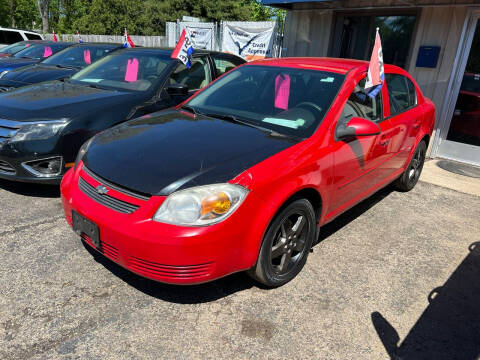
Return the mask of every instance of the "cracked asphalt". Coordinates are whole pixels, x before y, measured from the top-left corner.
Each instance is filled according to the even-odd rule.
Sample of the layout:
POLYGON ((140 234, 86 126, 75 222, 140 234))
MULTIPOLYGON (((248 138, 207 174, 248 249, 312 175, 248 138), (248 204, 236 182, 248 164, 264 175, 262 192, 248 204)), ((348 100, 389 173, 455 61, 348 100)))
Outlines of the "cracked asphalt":
POLYGON ((301 274, 293 281, 279 289, 269 290, 258 287, 245 274, 237 274, 202 286, 179 287, 160 284, 135 276, 87 249, 64 221, 57 188, 0 182, 0 359, 292 359, 390 359, 478 359, 480 355, 480 245, 474 243, 480 242, 480 198, 421 182, 411 193, 399 193, 386 188, 322 229, 320 239, 301 274))

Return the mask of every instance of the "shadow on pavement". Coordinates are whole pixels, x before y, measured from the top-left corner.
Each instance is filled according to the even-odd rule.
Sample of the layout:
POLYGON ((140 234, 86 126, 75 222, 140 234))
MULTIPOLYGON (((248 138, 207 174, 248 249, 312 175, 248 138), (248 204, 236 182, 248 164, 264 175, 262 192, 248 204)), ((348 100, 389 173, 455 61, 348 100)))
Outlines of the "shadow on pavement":
POLYGON ((193 304, 211 302, 257 285, 248 275, 242 272, 230 275, 221 279, 207 283, 198 285, 171 285, 158 282, 137 275, 125 269, 97 252, 88 245, 82 242, 84 246, 94 258, 98 262, 118 277, 136 289, 148 295, 165 301, 182 304, 193 304))
POLYGON ((415 324, 401 344, 399 344, 400 338, 394 327, 378 312, 373 312, 371 316, 373 324, 387 352, 392 359, 423 359, 450 360, 457 359, 472 360, 480 358, 480 241, 469 246, 470 252, 442 287, 434 288, 428 296, 429 305, 415 324))
POLYGON ((30 183, 15 182, 6 180, 0 179, 0 188, 7 191, 17 194, 27 196, 39 197, 44 198, 56 198, 60 197, 60 190, 59 185, 50 185, 30 183))
POLYGON ((319 238, 317 244, 324 240, 360 216, 381 201, 390 195, 394 190, 392 186, 388 186, 380 190, 344 213, 329 223, 321 227, 319 238))

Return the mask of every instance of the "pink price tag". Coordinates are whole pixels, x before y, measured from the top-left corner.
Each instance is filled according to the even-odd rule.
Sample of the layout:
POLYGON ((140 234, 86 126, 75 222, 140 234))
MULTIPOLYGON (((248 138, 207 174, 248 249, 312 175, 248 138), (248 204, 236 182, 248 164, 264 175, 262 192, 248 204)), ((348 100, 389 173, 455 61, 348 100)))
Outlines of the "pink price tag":
POLYGON ((51 47, 47 46, 44 47, 44 52, 43 57, 46 58, 52 55, 53 52, 52 51, 51 47))
POLYGON ((127 67, 125 77, 125 81, 128 82, 132 82, 137 81, 138 73, 138 68, 139 64, 138 59, 134 58, 132 59, 128 59, 127 62, 127 67))
POLYGON ((275 102, 274 106, 279 109, 288 110, 289 97, 290 91, 290 76, 288 75, 279 74, 276 78, 275 83, 275 102))
POLYGON ((26 46, 24 47, 28 47, 32 44, 28 43, 24 45, 26 46))
POLYGON ((89 49, 85 49, 87 50, 84 50, 84 60, 86 64, 91 64, 91 54, 89 49))

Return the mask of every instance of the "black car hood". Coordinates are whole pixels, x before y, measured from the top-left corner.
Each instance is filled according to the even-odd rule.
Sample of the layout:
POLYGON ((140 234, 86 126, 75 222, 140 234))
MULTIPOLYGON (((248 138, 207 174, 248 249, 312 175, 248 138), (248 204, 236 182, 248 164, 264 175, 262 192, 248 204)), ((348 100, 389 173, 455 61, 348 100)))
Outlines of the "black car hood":
POLYGON ((78 71, 78 69, 72 68, 63 68, 52 65, 35 64, 10 71, 0 78, 0 86, 17 87, 23 86, 36 83, 68 77, 78 71))
POLYGON ((40 62, 40 59, 36 59, 26 58, 25 59, 21 58, 7 57, 9 58, 1 58, 0 61, 0 71, 26 66, 40 62))
POLYGON ((227 182, 245 170, 275 154, 295 144, 298 140, 271 135, 267 132, 251 127, 203 116, 193 117, 174 110, 168 110, 154 114, 152 117, 144 117, 128 122, 106 131, 96 136, 83 160, 87 168, 104 179, 126 188, 140 193, 152 195, 168 195, 176 190, 193 186, 227 182))
POLYGON ((57 119, 62 118, 71 118, 83 113, 101 110, 113 106, 138 101, 139 94, 128 92, 101 89, 60 81, 55 81, 23 87, 12 91, 0 93, 0 118, 22 121, 57 119))

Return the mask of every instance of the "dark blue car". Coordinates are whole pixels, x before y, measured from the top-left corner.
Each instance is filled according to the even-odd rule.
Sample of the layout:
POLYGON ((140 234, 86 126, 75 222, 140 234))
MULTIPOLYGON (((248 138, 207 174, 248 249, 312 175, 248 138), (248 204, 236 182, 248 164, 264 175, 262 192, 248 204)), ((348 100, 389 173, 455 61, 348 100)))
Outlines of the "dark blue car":
POLYGON ((63 79, 69 77, 83 68, 98 60, 113 51, 124 47, 120 44, 108 43, 80 43, 67 48, 51 56, 37 64, 27 66, 9 71, 0 76, 0 91, 5 91, 24 86, 46 81, 63 79))
POLYGON ((64 49, 74 44, 73 43, 61 42, 51 42, 45 41, 41 43, 35 43, 18 52, 11 57, 4 58, 0 59, 0 74, 13 69, 37 63, 64 49))

